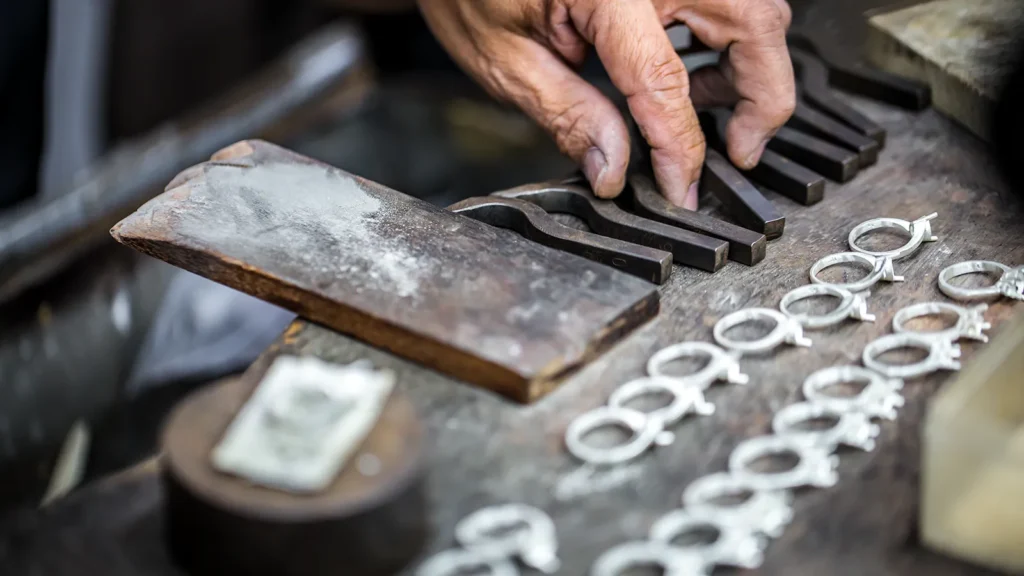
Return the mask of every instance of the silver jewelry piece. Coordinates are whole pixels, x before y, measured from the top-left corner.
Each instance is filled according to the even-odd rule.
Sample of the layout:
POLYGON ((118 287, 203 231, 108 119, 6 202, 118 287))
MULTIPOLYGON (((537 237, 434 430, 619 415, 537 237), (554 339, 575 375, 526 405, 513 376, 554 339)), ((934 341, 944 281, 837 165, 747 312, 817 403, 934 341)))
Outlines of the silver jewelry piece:
POLYGON ((988 338, 984 331, 991 328, 991 324, 985 321, 984 313, 988 308, 987 304, 980 304, 969 308, 942 302, 929 302, 910 305, 898 311, 893 318, 892 324, 894 332, 901 333, 914 333, 954 341, 965 338, 988 343, 988 338), (916 331, 906 328, 906 323, 915 318, 932 315, 942 315, 951 314, 957 316, 957 323, 952 327, 941 331, 925 332, 916 331))
POLYGON ((557 555, 557 538, 554 524, 548 515, 539 509, 521 504, 507 504, 480 509, 461 520, 454 528, 455 540, 467 550, 478 552, 482 555, 510 558, 518 556, 525 565, 549 574, 557 571, 561 565, 557 555), (494 534, 521 525, 521 527, 499 536, 494 534))
POLYGON ((644 413, 627 408, 602 406, 579 416, 571 422, 566 431, 565 441, 568 451, 579 459, 594 465, 610 465, 623 463, 636 458, 645 452, 653 445, 665 446, 674 442, 674 434, 664 431, 661 420, 647 417, 644 413), (629 441, 619 445, 608 447, 596 447, 586 444, 583 440, 584 436, 605 426, 620 426, 631 430, 633 434, 629 441))
POLYGON ((839 462, 838 456, 832 456, 828 450, 809 445, 798 437, 769 435, 750 438, 740 443, 729 456, 729 470, 754 490, 762 490, 775 491, 796 488, 801 486, 828 487, 835 485, 838 480, 836 469, 839 462), (799 459, 798 463, 791 469, 779 472, 754 472, 747 467, 759 458, 786 453, 795 454, 799 459))
POLYGON ((661 542, 694 554, 699 557, 708 571, 716 565, 721 565, 752 569, 759 567, 763 562, 763 552, 766 546, 765 540, 750 530, 724 523, 713 515, 677 508, 658 519, 653 525, 649 534, 650 540, 661 542), (679 545, 673 544, 673 540, 683 535, 703 528, 709 528, 717 532, 717 537, 713 542, 705 544, 679 545))
POLYGON ((888 377, 906 379, 924 376, 942 369, 951 370, 960 370, 961 364, 954 359, 961 357, 960 347, 952 342, 914 333, 900 333, 883 336, 869 343, 863 351, 862 360, 865 366, 888 377), (905 347, 925 349, 930 353, 923 361, 912 364, 891 365, 880 361, 876 358, 885 352, 905 347))
POLYGON ((951 299, 962 301, 974 301, 995 298, 1001 296, 1017 300, 1024 300, 1024 267, 1014 269, 997 262, 977 260, 954 264, 942 270, 938 277, 938 285, 941 292, 951 299), (999 274, 999 278, 993 285, 980 288, 968 288, 955 286, 950 283, 953 278, 974 273, 994 273, 999 274))
POLYGON ((813 329, 822 328, 838 324, 849 318, 855 319, 867 322, 874 322, 876 317, 868 312, 866 298, 871 295, 869 291, 854 293, 846 289, 830 284, 812 284, 799 287, 786 294, 780 302, 780 310, 789 317, 797 321, 806 329, 813 329), (839 305, 830 312, 814 316, 804 313, 795 313, 788 309, 795 302, 816 296, 832 296, 840 299, 839 305))
POLYGON ((666 406, 645 414, 649 418, 656 418, 662 421, 662 428, 669 428, 691 412, 701 415, 708 415, 714 413, 714 405, 706 401, 700 388, 690 385, 682 384, 678 381, 668 377, 648 377, 632 380, 618 387, 611 395, 608 402, 609 407, 627 408, 627 404, 640 397, 651 394, 667 393, 672 396, 672 401, 666 406))
POLYGON ((520 572, 508 558, 483 554, 478 551, 457 549, 450 549, 434 555, 416 569, 416 576, 458 576, 472 569, 485 570, 481 572, 473 572, 488 576, 519 576, 520 572))
POLYGON ((811 282, 815 284, 827 284, 848 290, 855 293, 867 290, 880 281, 895 282, 901 282, 906 279, 902 276, 897 276, 894 271, 892 259, 887 257, 877 258, 873 256, 856 252, 844 252, 826 256, 820 259, 811 267, 809 275, 811 282), (858 280, 845 283, 835 283, 823 281, 816 276, 825 269, 840 264, 859 264, 871 270, 866 276, 858 280))
POLYGON ((619 576, 632 568, 655 566, 661 568, 663 576, 707 576, 708 572, 699 557, 682 549, 671 546, 662 542, 644 540, 623 543, 604 552, 595 562, 591 570, 591 576, 619 576))
POLYGON ((740 353, 725 350, 712 344, 704 342, 681 342, 661 349, 650 357, 647 363, 647 373, 653 377, 665 377, 688 384, 695 384, 702 390, 706 390, 716 381, 723 380, 730 383, 743 385, 749 383, 749 377, 741 371, 739 361, 740 353), (663 367, 674 360, 705 355, 710 357, 708 364, 702 369, 692 374, 681 376, 666 374, 663 367))
POLYGON ((849 234, 848 243, 851 250, 877 257, 888 257, 895 261, 911 255, 925 242, 933 242, 938 240, 937 236, 932 235, 931 220, 937 217, 938 213, 933 213, 911 222, 902 219, 886 218, 878 218, 866 221, 855 227, 849 234), (896 249, 885 251, 872 251, 859 247, 855 242, 861 237, 877 229, 899 229, 910 237, 903 246, 896 249))
POLYGON ((828 407, 839 412, 860 412, 872 417, 895 420, 897 416, 897 408, 902 407, 906 401, 900 392, 904 385, 903 380, 886 378, 877 372, 860 366, 834 366, 817 371, 806 378, 803 384, 803 393, 806 399, 812 403, 828 407), (827 394, 822 390, 834 385, 866 382, 866 386, 855 396, 838 396, 827 394))
POLYGON ((684 491, 682 498, 683 505, 695 513, 714 516, 724 523, 742 528, 774 538, 781 536, 787 525, 793 520, 792 494, 785 490, 769 491, 754 491, 737 476, 725 472, 707 475, 693 481, 684 491), (722 504, 713 502, 717 499, 730 496, 738 496, 749 493, 747 499, 737 504, 722 504))
POLYGON ((785 342, 795 346, 808 347, 812 345, 811 340, 803 336, 803 331, 800 323, 775 310, 766 308, 750 308, 734 312, 720 319, 713 328, 713 336, 717 343, 722 347, 745 353, 755 353, 768 352, 785 342), (747 322, 766 319, 774 322, 775 326, 769 334, 757 340, 751 341, 739 341, 726 337, 725 333, 731 328, 747 322))
POLYGON ((801 402, 784 407, 775 414, 772 423, 774 433, 781 436, 791 436, 803 440, 813 446, 833 452, 842 444, 866 451, 872 451, 875 447, 875 438, 880 434, 880 426, 871 423, 869 416, 861 412, 856 412, 836 410, 825 405, 808 402, 801 402), (820 418, 834 418, 837 422, 830 428, 818 430, 806 430, 796 429, 799 425, 820 418))

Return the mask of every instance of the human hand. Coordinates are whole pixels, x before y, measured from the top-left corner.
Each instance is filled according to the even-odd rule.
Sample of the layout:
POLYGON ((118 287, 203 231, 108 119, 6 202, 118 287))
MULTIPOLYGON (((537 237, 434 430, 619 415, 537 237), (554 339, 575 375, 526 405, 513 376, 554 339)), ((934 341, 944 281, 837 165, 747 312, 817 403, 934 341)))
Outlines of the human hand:
POLYGON ((706 147, 694 106, 737 103, 727 131, 728 154, 741 169, 756 166, 767 141, 789 117, 796 103, 793 74, 784 38, 791 14, 785 0, 418 0, 419 7, 436 36, 456 61, 494 96, 515 103, 550 133, 562 151, 579 163, 598 197, 611 198, 623 190, 629 158, 628 127, 612 102, 574 72, 592 44, 616 87, 627 99, 629 109, 652 151, 651 159, 660 190, 674 204, 696 209, 697 186, 706 147), (668 38, 664 28, 675 23, 687 23, 695 37, 712 49, 725 51, 719 69, 705 68, 690 77, 668 38))

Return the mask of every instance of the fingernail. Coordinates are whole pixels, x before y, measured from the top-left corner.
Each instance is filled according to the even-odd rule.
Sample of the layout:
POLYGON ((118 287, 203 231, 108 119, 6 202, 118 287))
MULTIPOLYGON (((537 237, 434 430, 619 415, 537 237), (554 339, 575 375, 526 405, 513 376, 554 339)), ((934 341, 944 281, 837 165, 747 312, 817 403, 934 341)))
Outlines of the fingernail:
POLYGON ((589 149, 585 155, 582 168, 584 173, 596 193, 599 190, 601 181, 607 169, 607 162, 604 153, 599 149, 595 147, 589 149))
POLYGON ((749 169, 757 165, 763 153, 770 137, 763 140, 746 159, 744 168, 749 169))
POLYGON ((698 182, 694 182, 689 186, 683 205, 684 208, 690 210, 696 210, 698 207, 698 188, 699 190, 698 182))

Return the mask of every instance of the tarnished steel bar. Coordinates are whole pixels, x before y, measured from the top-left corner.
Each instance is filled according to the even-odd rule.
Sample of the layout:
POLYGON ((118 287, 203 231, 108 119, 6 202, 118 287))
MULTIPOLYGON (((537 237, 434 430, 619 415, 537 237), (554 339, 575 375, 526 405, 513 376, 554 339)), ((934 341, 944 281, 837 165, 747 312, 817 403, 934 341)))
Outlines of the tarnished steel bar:
POLYGON ((664 283, 671 275, 672 253, 607 237, 566 226, 558 222, 536 204, 517 199, 491 196, 470 198, 449 206, 450 211, 496 227, 513 230, 530 240, 549 247, 581 256, 615 268, 658 284, 664 283))
POLYGON ((594 232, 609 237, 671 252, 676 263, 714 272, 722 267, 727 259, 729 244, 724 241, 637 216, 624 211, 613 202, 596 198, 590 190, 582 186, 552 182, 531 184, 495 193, 494 196, 519 199, 534 203, 550 213, 565 213, 574 215, 586 221, 594 232))

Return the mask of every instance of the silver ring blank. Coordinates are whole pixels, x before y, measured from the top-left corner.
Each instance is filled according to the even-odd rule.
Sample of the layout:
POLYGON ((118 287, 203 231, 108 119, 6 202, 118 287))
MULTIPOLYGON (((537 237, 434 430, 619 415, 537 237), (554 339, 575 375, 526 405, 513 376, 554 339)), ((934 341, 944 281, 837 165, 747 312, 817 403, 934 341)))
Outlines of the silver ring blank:
POLYGON ((717 343, 725 348, 746 353, 755 353, 768 352, 785 342, 796 346, 811 347, 811 341, 803 336, 802 328, 798 322, 789 318, 780 312, 772 309, 764 308, 750 308, 734 312, 720 319, 713 328, 713 336, 717 343), (767 320, 774 321, 775 325, 771 332, 762 338, 752 341, 740 341, 729 338, 724 334, 730 329, 745 323, 758 320, 767 320))
POLYGON ((842 252, 823 257, 813 264, 808 275, 813 284, 828 284, 854 292, 862 292, 870 288, 880 281, 897 282, 903 282, 905 277, 895 275, 891 259, 887 257, 877 258, 873 256, 856 252, 842 252), (818 278, 818 274, 825 269, 840 264, 858 264, 871 270, 866 276, 856 281, 841 283, 827 282, 818 278))
POLYGON ((863 350, 862 359, 865 366, 887 377, 906 379, 924 376, 941 369, 959 370, 961 366, 955 359, 960 357, 960 347, 949 341, 913 333, 900 333, 883 336, 869 343, 863 350), (876 358, 886 352, 904 347, 924 349, 930 352, 926 358, 916 363, 910 364, 893 365, 881 362, 876 358))
POLYGON ((653 566, 661 567, 663 576, 703 576, 707 573, 701 560, 695 555, 661 542, 646 540, 623 543, 607 550, 594 562, 590 576, 619 576, 631 568, 653 566))
POLYGON ((670 444, 674 437, 671 433, 664 432, 661 421, 655 418, 648 418, 646 414, 635 410, 618 407, 602 406, 579 416, 571 422, 566 431, 565 439, 567 450, 580 460, 597 465, 619 464, 639 457, 654 444, 670 444), (582 439, 589 433, 606 426, 622 426, 632 431, 633 436, 625 443, 609 447, 596 447, 586 444, 582 439))
POLYGON ((860 411, 870 416, 893 420, 897 417, 896 409, 904 405, 905 401, 900 392, 904 384, 901 379, 888 379, 877 372, 860 366, 833 366, 817 371, 806 378, 802 387, 805 398, 812 403, 824 405, 838 411, 860 411), (862 382, 868 382, 858 395, 850 396, 839 396, 823 393, 824 389, 834 385, 862 382))
POLYGON ((892 323, 893 331, 899 333, 914 333, 954 341, 964 338, 987 342, 988 338, 983 331, 992 327, 984 318, 984 311, 988 309, 986 304, 982 304, 969 308, 942 302, 927 302, 910 305, 900 310, 894 315, 892 323), (956 325, 944 330, 927 332, 910 330, 906 327, 906 323, 913 319, 932 315, 953 315, 957 317, 956 325))
POLYGON ((695 386, 683 384, 670 378, 660 377, 649 377, 632 380, 618 387, 611 395, 608 402, 609 407, 627 408, 627 404, 638 398, 651 394, 668 393, 673 399, 668 405, 646 413, 646 417, 659 419, 662 423, 662 427, 666 428, 676 423, 688 414, 694 412, 703 415, 708 415, 714 412, 714 406, 706 402, 700 389, 695 386))
POLYGON ((725 523, 715 516, 685 509, 676 509, 659 518, 651 527, 648 537, 653 541, 658 541, 671 545, 673 541, 682 535, 707 527, 717 530, 717 539, 710 543, 674 547, 697 555, 709 570, 716 565, 731 566, 752 569, 759 567, 763 562, 763 552, 766 542, 760 537, 746 528, 725 523))
POLYGON ((534 507, 521 504, 507 504, 482 508, 465 517, 456 524, 454 531, 456 541, 466 549, 488 556, 511 558, 518 555, 526 565, 546 573, 553 573, 561 567, 557 555, 557 539, 555 525, 546 513, 534 507), (498 535, 494 533, 519 524, 526 524, 522 529, 498 535))
POLYGON ((717 380, 724 380, 736 384, 745 384, 749 383, 749 377, 741 372, 737 353, 727 351, 710 343, 702 342, 682 342, 665 347, 654 354, 647 360, 647 372, 652 377, 661 377, 673 379, 683 384, 698 386, 702 390, 706 390, 717 380), (664 370, 664 366, 676 360, 698 356, 710 356, 709 362, 704 368, 692 374, 679 376, 667 374, 664 370))
POLYGON ((775 491, 759 491, 753 490, 739 478, 729 473, 715 473, 698 478, 685 488, 681 501, 685 507, 695 512, 712 515, 731 525, 738 526, 775 538, 781 536, 787 526, 793 519, 792 502, 792 494, 785 490, 775 491), (723 497, 739 495, 749 491, 749 498, 735 505, 719 504, 714 501, 723 497))
POLYGON ((900 219, 888 218, 878 218, 866 221, 855 227, 848 236, 848 243, 851 250, 877 257, 888 257, 895 261, 911 255, 925 242, 938 241, 937 237, 932 235, 930 221, 938 216, 937 212, 929 215, 912 222, 900 219), (860 247, 855 243, 861 237, 871 232, 880 229, 899 229, 909 236, 907 242, 901 247, 886 251, 871 251, 860 247))
POLYGON ((786 490, 804 486, 827 487, 833 486, 838 480, 835 468, 838 464, 838 457, 831 455, 829 451, 808 444, 799 438, 773 435, 750 438, 738 444, 729 457, 729 470, 754 490, 766 490, 771 491, 786 490), (749 464, 763 457, 791 453, 798 455, 799 462, 791 469, 779 472, 755 472, 748 469, 749 464))
POLYGON ((806 329, 816 329, 836 325, 849 318, 853 318, 870 322, 875 321, 875 316, 866 312, 866 298, 871 292, 864 292, 855 294, 846 289, 830 284, 810 284, 794 289, 782 297, 780 304, 780 309, 784 314, 800 323, 806 329), (819 315, 811 315, 804 313, 796 313, 789 310, 790 306, 799 301, 817 296, 832 296, 839 299, 839 304, 830 312, 819 315))
POLYGON ((976 260, 954 264, 942 270, 938 277, 939 290, 949 298, 960 301, 971 301, 982 300, 1004 296, 1019 299, 1023 298, 1012 282, 1018 274, 1014 274, 1010 267, 997 262, 976 260), (974 273, 995 273, 999 275, 995 283, 990 286, 977 288, 967 288, 951 285, 951 279, 974 273))

